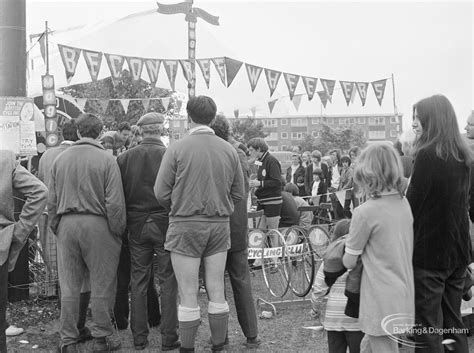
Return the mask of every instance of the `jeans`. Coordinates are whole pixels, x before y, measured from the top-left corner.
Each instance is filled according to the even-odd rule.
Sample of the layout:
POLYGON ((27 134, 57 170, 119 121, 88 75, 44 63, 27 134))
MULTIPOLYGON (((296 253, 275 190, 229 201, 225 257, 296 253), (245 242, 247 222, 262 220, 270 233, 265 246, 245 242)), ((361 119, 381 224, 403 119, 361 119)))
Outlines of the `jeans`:
POLYGON ((328 345, 329 353, 346 353, 348 346, 350 353, 360 353, 360 346, 364 333, 361 331, 333 331, 329 330, 331 331, 327 331, 328 345))
POLYGON ((7 292, 8 284, 8 259, 4 264, 0 266, 0 353, 7 353, 6 338, 5 331, 7 327, 6 320, 6 310, 8 298, 8 290, 7 292))
POLYGON ((106 337, 113 333, 110 314, 114 301, 116 289, 116 277, 121 245, 121 239, 115 236, 110 232, 107 221, 104 217, 93 215, 71 214, 62 216, 59 226, 57 238, 58 254, 58 270, 61 289, 61 303, 60 334, 62 346, 76 343, 79 333, 77 326, 79 315, 79 295, 84 278, 90 273, 92 319, 91 332, 93 337, 106 337))
POLYGON ((420 333, 415 335, 415 341, 421 345, 415 350, 416 352, 437 353, 444 353, 445 351, 441 340, 449 338, 455 340, 454 349, 455 353, 466 353, 469 351, 464 325, 462 321, 460 310, 462 294, 464 284, 466 267, 454 269, 442 270, 428 270, 414 267, 415 291, 415 317, 420 333), (439 330, 444 328, 453 331, 444 334, 434 333, 429 333, 429 330, 435 329, 439 330), (422 328, 426 328, 427 332, 422 332, 422 328))
POLYGON ((177 284, 171 263, 170 253, 164 249, 164 245, 168 226, 168 217, 149 217, 146 221, 140 231, 130 231, 129 238, 129 243, 131 259, 131 328, 135 343, 142 342, 147 338, 149 331, 147 323, 147 292, 152 274, 154 255, 156 252, 156 269, 160 287, 161 299, 161 310, 162 320, 161 325, 162 345, 172 346, 178 339, 178 335, 177 328, 178 324, 177 313, 177 284))
MULTIPOLYGON (((125 329, 128 327, 129 313, 129 291, 131 275, 131 265, 130 252, 128 238, 128 232, 122 239, 122 245, 117 273, 117 289, 114 308, 114 317, 116 325, 120 329, 125 329)), ((154 276, 151 274, 147 294, 148 320, 149 326, 155 326, 159 325, 161 318, 158 294, 154 285, 154 276)))
POLYGON ((249 269, 248 262, 248 249, 236 251, 229 251, 227 255, 226 269, 228 273, 232 287, 237 314, 238 321, 244 334, 247 338, 253 338, 258 336, 258 332, 257 317, 252 292, 249 269))

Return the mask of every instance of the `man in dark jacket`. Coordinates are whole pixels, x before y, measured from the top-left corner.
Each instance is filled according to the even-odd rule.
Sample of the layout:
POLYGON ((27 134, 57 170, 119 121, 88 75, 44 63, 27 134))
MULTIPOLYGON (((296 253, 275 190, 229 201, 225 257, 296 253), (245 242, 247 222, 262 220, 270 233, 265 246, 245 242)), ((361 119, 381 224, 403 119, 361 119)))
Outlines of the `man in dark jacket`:
POLYGON ((59 155, 53 162, 48 201, 48 211, 51 229, 57 236, 59 280, 61 288, 61 320, 60 332, 62 352, 74 351, 79 335, 77 324, 79 313, 79 293, 85 274, 89 271, 91 286, 92 323, 91 329, 94 340, 92 352, 111 351, 120 349, 120 342, 110 338, 113 332, 110 314, 113 305, 116 283, 116 276, 121 244, 121 237, 125 229, 125 205, 119 168, 114 157, 106 152, 98 141, 103 125, 100 119, 92 114, 81 114, 77 121, 79 140, 59 155))
POLYGON ((163 128, 164 118, 162 114, 152 112, 146 114, 140 118, 137 124, 143 137, 142 143, 118 156, 117 161, 120 168, 127 209, 127 224, 129 232, 129 244, 131 260, 131 328, 134 340, 135 349, 142 350, 148 345, 147 295, 150 279, 154 275, 153 266, 154 252, 157 256, 157 271, 159 279, 162 306, 161 341, 161 350, 171 350, 179 347, 177 328, 177 285, 172 266, 169 252, 165 251, 164 246, 168 224, 168 215, 166 210, 159 205, 154 195, 153 189, 163 155, 166 149, 160 138, 163 128))

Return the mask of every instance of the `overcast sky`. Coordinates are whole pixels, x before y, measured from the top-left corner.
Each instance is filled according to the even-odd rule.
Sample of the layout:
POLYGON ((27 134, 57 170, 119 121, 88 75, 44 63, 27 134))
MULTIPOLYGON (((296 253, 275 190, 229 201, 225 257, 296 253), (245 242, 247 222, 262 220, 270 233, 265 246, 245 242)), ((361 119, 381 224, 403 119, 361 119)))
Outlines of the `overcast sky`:
MULTIPOLYGON (((197 58, 227 56, 251 64, 284 72, 321 78, 350 81, 373 81, 394 76, 397 109, 404 114, 405 127, 411 123, 411 107, 418 100, 433 94, 445 94, 454 105, 462 129, 473 106, 473 6, 471 2, 388 2, 256 1, 205 1, 196 0, 193 5, 220 17, 220 26, 213 26, 200 20, 197 25, 197 58)), ((103 24, 87 35, 76 38, 65 36, 52 37, 53 49, 56 43, 123 55, 159 58, 187 59, 187 26, 183 15, 163 15, 158 13, 114 23, 115 19, 146 10, 156 9, 156 1, 55 1, 27 0, 27 26, 29 33, 41 32, 47 19, 52 30, 60 30, 76 25, 103 24)), ((214 96, 220 110, 230 115, 235 108, 245 115, 255 106, 258 114, 269 115, 267 101, 278 98, 273 115, 290 114, 348 114, 393 113, 392 81, 388 80, 382 107, 380 107, 371 88, 364 108, 357 96, 353 104, 347 107, 338 81, 332 103, 323 109, 317 96, 310 102, 304 96, 298 113, 289 100, 286 85, 282 76, 272 99, 263 73, 253 95, 250 89, 244 65, 228 89, 222 85, 215 70, 211 71, 211 88, 207 90, 200 72, 197 73, 197 93, 214 96)), ((87 74, 85 62, 81 56, 73 83, 86 80, 87 74)), ((176 79, 176 89, 186 92, 186 83, 180 69, 176 79)), ((158 81, 159 85, 170 88, 163 71, 158 81)), ((104 59, 100 77, 110 76, 104 59)), ((56 72, 52 69, 58 83, 64 73, 62 68, 56 72)), ((301 80, 295 93, 306 93, 301 80)), ((161 0, 165 5, 180 1, 161 0)), ((148 79, 145 69, 142 78, 148 79)))

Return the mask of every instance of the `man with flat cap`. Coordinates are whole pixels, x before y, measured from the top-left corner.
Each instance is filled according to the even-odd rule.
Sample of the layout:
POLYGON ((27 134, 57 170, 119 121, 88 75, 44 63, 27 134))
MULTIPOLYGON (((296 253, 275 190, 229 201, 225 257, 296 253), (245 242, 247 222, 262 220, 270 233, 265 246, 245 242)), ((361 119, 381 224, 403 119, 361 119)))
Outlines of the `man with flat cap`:
POLYGON ((129 232, 129 242, 131 261, 131 328, 133 336, 135 349, 140 350, 145 348, 148 344, 147 292, 150 279, 153 274, 153 263, 154 253, 157 253, 157 271, 161 292, 161 308, 162 312, 161 335, 161 350, 171 350, 179 348, 180 344, 177 331, 178 322, 177 317, 177 282, 173 271, 169 252, 165 251, 164 246, 168 224, 168 213, 156 200, 153 189, 161 162, 166 149, 160 138, 163 130, 164 117, 161 113, 151 112, 142 116, 137 123, 143 139, 140 144, 118 156, 117 161, 121 172, 127 212, 127 224, 129 232))

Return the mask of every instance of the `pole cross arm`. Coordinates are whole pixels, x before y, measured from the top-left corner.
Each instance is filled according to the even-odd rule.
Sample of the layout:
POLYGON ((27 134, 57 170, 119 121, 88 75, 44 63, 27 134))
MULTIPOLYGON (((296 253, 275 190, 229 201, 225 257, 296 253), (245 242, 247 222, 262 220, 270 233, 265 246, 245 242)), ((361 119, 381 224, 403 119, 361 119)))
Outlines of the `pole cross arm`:
POLYGON ((162 14, 175 14, 180 13, 187 14, 191 11, 192 5, 191 3, 187 2, 183 2, 175 4, 162 4, 157 2, 157 6, 158 6, 157 12, 161 13, 162 14))
POLYGON ((219 17, 210 14, 206 11, 202 9, 198 8, 193 8, 193 14, 196 16, 201 18, 210 24, 218 26, 219 24, 219 17))

